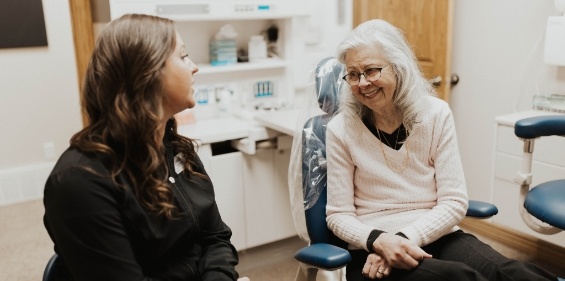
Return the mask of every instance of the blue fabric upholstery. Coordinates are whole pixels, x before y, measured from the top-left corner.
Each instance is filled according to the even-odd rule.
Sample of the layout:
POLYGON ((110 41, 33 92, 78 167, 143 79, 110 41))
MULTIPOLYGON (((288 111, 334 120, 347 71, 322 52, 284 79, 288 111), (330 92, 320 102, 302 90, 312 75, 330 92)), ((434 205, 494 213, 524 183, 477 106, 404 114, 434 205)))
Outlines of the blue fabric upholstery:
POLYGON ((565 230, 565 179, 562 180, 556 180, 547 182, 540 184, 529 191, 525 199, 524 206, 529 213, 540 220, 551 225, 565 230))
POLYGON ((547 116, 541 116, 522 119, 515 123, 515 135, 520 138, 527 139, 531 139, 544 136, 549 136, 556 135, 565 136, 565 116, 559 115, 549 115, 547 116))

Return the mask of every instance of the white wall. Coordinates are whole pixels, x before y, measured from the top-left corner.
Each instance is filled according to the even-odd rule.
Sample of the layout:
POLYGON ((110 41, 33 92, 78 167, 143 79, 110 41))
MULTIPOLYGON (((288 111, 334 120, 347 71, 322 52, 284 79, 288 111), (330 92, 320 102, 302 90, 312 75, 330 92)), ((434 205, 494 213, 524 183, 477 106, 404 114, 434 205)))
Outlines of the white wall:
MULTIPOLYGON (((494 116, 530 108, 532 94, 539 91, 564 91, 564 69, 542 64, 543 38, 547 16, 556 15, 552 0, 454 0, 453 52, 452 70, 460 76, 460 83, 453 88, 450 102, 455 116, 461 153, 470 195, 472 199, 490 200, 489 188, 492 171, 492 157, 494 134, 494 116)), ((21 182, 11 177, 6 181, 5 172, 42 165, 54 161, 44 157, 43 143, 54 142, 57 158, 67 146, 70 136, 82 127, 79 105, 79 94, 73 47, 70 16, 68 1, 43 1, 49 46, 36 48, 0 49, 0 131, 2 135, 0 150, 0 206, 2 202, 2 192, 21 182)), ((94 9, 99 22, 108 17, 106 1, 94 9)))
POLYGON ((493 160, 495 116, 530 109, 533 94, 540 92, 565 93, 563 85, 563 68, 543 64, 543 43, 547 17, 557 14, 552 0, 454 0, 453 46, 452 71, 460 76, 460 82, 452 90, 450 104, 454 113, 462 159, 470 198, 474 199, 490 201, 491 197, 490 190, 493 166, 493 160))
POLYGON ((0 130, 1 134, 0 157, 0 206, 4 195, 15 190, 19 184, 27 184, 16 177, 12 177, 12 172, 28 167, 43 166, 54 161, 68 145, 68 141, 71 135, 82 127, 79 102, 79 94, 69 7, 68 1, 43 1, 44 15, 48 40, 48 47, 0 49, 0 130), (55 149, 55 157, 45 158, 43 144, 53 142, 55 149))

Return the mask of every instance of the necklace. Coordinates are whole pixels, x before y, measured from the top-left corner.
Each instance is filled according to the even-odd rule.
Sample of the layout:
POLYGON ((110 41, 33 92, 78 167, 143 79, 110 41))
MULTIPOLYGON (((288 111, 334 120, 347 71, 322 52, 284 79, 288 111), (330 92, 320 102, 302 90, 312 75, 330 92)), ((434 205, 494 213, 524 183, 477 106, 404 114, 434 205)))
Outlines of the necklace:
MULTIPOLYGON (((388 142, 385 137, 381 135, 375 120, 375 125, 379 139, 379 143, 381 151, 384 157, 386 163, 389 168, 396 173, 401 174, 406 167, 407 162, 409 157, 408 143, 409 142, 405 141, 406 155, 402 164, 400 168, 398 168, 391 164, 391 162, 388 157, 384 150, 382 139, 383 141, 383 137, 387 143, 391 148, 395 149, 398 144, 398 138, 400 129, 399 131, 398 129, 395 145, 393 148, 388 142)), ((407 131, 406 133, 406 141, 408 136, 407 131)))
MULTIPOLYGON (((397 130, 397 134, 396 139, 393 147, 388 141, 388 137, 385 136, 384 139, 385 140, 387 145, 392 148, 396 150, 397 150, 399 136, 400 128, 397 130)), ((382 141, 380 133, 376 124, 376 122, 375 121, 375 126, 377 129, 379 137, 380 140, 382 141)))

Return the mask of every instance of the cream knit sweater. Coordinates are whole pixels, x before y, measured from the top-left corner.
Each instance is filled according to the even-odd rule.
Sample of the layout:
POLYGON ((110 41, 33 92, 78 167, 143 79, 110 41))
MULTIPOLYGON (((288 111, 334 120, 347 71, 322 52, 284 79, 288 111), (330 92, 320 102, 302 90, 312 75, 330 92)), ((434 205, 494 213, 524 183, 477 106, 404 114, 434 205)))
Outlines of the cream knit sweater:
POLYGON ((406 167, 399 173, 395 172, 388 167, 380 147, 379 141, 366 127, 360 118, 349 119, 343 114, 336 115, 327 126, 328 193, 327 214, 328 227, 339 237, 349 243, 349 249, 367 249, 366 244, 371 230, 376 229, 392 233, 402 232, 406 237, 420 246, 426 245, 449 233, 458 229, 457 225, 465 216, 468 204, 465 181, 457 144, 456 135, 452 113, 447 103, 435 97, 425 98, 424 111, 419 114, 417 123, 401 149, 397 151, 383 144, 382 148, 394 170, 398 171, 405 162, 406 167))

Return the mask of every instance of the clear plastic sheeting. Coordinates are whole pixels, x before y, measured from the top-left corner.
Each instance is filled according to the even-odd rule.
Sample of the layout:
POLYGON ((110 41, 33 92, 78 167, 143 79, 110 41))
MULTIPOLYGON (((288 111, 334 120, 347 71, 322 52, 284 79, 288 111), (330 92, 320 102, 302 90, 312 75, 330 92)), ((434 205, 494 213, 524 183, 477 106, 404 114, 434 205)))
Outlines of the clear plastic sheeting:
POLYGON ((309 243, 304 212, 315 204, 326 187, 327 168, 326 163, 325 129, 326 125, 336 112, 339 104, 339 93, 343 84, 341 77, 345 74, 343 66, 334 58, 325 58, 317 65, 313 77, 313 87, 309 87, 299 103, 300 113, 298 120, 297 129, 294 136, 288 177, 293 217, 296 229, 301 238, 309 243))

